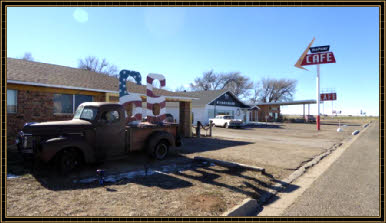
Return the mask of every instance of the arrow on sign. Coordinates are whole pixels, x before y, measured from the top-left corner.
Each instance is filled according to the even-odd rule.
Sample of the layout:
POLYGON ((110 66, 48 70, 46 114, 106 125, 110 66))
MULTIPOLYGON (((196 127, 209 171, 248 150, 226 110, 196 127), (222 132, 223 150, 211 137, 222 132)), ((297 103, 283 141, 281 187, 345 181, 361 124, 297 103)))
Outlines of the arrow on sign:
POLYGON ((309 49, 312 45, 315 39, 315 36, 310 43, 301 56, 298 60, 295 65, 295 67, 302 69, 307 70, 306 68, 302 67, 301 62, 302 64, 303 60, 307 54, 307 53, 309 50, 309 49))

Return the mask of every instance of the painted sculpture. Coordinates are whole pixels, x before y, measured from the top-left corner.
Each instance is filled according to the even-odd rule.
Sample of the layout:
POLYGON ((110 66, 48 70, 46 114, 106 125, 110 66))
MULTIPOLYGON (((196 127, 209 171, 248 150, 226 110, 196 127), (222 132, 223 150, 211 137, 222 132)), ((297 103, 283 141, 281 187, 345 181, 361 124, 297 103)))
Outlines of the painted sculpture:
POLYGON ((127 105, 132 104, 134 105, 132 112, 133 115, 130 117, 128 117, 127 122, 139 121, 139 123, 142 119, 142 100, 140 96, 138 95, 133 94, 129 94, 127 91, 126 82, 128 77, 133 77, 138 85, 141 85, 141 76, 139 72, 127 70, 121 70, 119 74, 119 102, 122 106, 126 107, 127 105))
POLYGON ((162 122, 165 118, 166 120, 166 111, 165 104, 166 106, 165 98, 164 96, 160 96, 156 95, 153 91, 153 81, 155 80, 159 80, 160 82, 160 88, 162 88, 166 85, 166 81, 164 76, 160 74, 156 74, 150 73, 147 77, 147 118, 149 122, 153 123, 162 122), (154 111, 153 106, 155 105, 158 104, 160 109, 160 110, 159 114, 155 115, 153 111, 154 111))
MULTIPOLYGON (((119 76, 119 102, 122 106, 126 107, 128 105, 133 104, 134 106, 132 112, 133 115, 127 119, 128 123, 136 122, 140 122, 142 119, 142 99, 138 94, 128 93, 126 83, 128 77, 133 77, 138 85, 141 85, 141 76, 139 72, 127 70, 121 70, 119 76)), ((147 115, 147 121, 151 123, 159 123, 166 119, 165 97, 156 95, 153 91, 153 84, 154 80, 160 80, 160 88, 162 88, 166 85, 166 81, 164 76, 160 74, 154 74, 150 73, 147 77, 147 88, 146 92, 147 98, 147 107, 146 111, 147 115), (159 105, 159 114, 154 114, 154 106, 159 105)))

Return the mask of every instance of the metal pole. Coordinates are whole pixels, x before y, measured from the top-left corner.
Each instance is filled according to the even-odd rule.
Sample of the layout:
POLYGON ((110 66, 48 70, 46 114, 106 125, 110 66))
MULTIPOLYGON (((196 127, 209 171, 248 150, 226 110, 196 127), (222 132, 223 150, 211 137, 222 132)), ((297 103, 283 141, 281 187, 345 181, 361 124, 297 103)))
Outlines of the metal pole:
POLYGON ((321 65, 317 64, 317 108, 318 106, 317 111, 317 129, 319 132, 320 128, 320 66, 321 65))

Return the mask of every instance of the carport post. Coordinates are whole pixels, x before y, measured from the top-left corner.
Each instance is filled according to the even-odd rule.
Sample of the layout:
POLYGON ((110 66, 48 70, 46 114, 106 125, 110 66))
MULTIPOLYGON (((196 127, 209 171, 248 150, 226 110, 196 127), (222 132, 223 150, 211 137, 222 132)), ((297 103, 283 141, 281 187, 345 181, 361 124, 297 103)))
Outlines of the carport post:
POLYGON ((303 119, 305 119, 305 104, 303 104, 303 119))

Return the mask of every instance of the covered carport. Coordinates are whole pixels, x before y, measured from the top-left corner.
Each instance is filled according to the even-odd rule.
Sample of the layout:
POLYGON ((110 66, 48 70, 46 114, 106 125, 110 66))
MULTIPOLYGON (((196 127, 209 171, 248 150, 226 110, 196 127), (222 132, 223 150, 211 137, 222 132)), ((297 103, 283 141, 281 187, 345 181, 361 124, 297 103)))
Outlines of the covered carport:
POLYGON ((257 103, 256 106, 259 106, 260 110, 259 109, 260 114, 259 115, 259 119, 260 121, 264 121, 264 117, 271 114, 272 113, 280 114, 280 106, 287 105, 303 105, 303 118, 305 118, 305 105, 308 105, 308 116, 310 113, 310 104, 316 104, 316 100, 300 100, 298 101, 276 102, 257 103))

